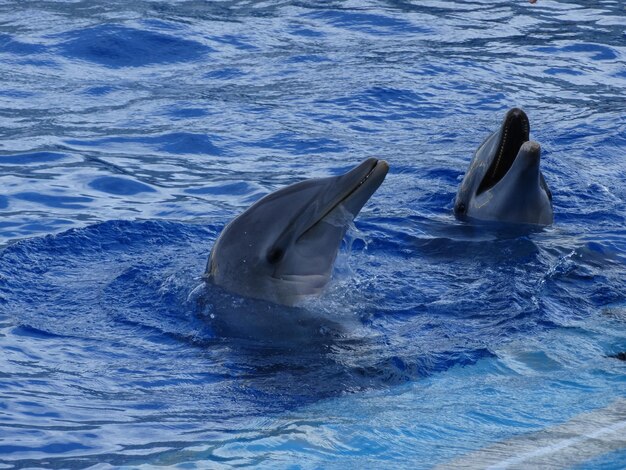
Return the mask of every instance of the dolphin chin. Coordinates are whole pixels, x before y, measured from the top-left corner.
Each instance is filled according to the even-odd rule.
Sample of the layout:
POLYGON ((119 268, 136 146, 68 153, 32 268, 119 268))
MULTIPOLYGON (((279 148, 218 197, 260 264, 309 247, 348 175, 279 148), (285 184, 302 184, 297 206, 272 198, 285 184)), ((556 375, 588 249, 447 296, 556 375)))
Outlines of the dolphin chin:
POLYGON ((230 292, 249 297, 286 305, 294 305, 304 297, 320 293, 329 281, 335 259, 346 230, 361 209, 384 180, 389 168, 384 160, 368 159, 344 175, 327 178, 313 179, 294 184, 266 196, 258 201, 228 224, 215 242, 206 269, 205 278, 230 292))
POLYGON ((541 148, 538 143, 530 140, 530 125, 527 115, 520 108, 513 108, 507 112, 500 129, 489 136, 477 149, 457 194, 454 209, 455 214, 458 218, 535 225, 550 225, 553 221, 552 195, 540 170, 541 148))

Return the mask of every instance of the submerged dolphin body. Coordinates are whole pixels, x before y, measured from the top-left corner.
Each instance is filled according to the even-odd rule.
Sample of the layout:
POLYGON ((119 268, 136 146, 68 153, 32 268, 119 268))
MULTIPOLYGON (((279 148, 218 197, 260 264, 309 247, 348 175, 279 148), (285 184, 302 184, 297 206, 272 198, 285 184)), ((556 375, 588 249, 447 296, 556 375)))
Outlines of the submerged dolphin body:
POLYGON ((528 117, 521 109, 515 108, 508 111, 499 130, 488 137, 476 151, 456 196, 454 210, 456 217, 503 222, 549 226, 553 221, 552 195, 540 170, 540 144, 529 139, 530 127, 528 117))
POLYGON ((329 280, 338 250, 347 228, 363 206, 384 180, 389 168, 384 160, 368 159, 347 173, 341 176, 307 180, 297 183, 265 196, 228 224, 223 230, 212 248, 204 278, 229 291, 244 296, 292 306, 305 296, 320 293, 329 280))

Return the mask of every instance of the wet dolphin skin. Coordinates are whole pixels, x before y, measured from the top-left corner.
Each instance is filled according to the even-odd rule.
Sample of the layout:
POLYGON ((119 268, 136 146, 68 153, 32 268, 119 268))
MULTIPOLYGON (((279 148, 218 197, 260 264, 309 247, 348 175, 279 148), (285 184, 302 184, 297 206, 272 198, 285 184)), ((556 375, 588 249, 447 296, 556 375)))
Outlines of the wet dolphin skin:
POLYGON ((507 112, 500 129, 489 136, 478 148, 465 175, 457 194, 454 209, 455 215, 459 218, 545 226, 553 223, 552 195, 539 168, 541 149, 538 143, 530 140, 530 125, 527 115, 520 108, 513 108, 507 112))
POLYGON ((233 293, 285 305, 292 305, 305 296, 318 294, 328 282, 339 247, 348 226, 384 180, 389 168, 384 160, 368 159, 344 175, 333 177, 306 180, 289 186, 265 196, 229 223, 223 230, 214 245, 206 269, 205 278, 233 293))

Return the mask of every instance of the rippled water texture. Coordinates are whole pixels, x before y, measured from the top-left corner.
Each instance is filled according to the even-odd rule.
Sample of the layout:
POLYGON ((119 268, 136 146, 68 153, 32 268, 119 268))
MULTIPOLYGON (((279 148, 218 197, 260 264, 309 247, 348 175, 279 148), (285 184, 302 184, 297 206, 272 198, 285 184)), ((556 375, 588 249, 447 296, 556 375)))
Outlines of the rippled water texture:
MULTIPOLYGON (((610 356, 626 350, 626 45, 624 4, 618 1, 436 1, 322 2, 182 1, 14 1, 0 4, 0 468, 65 468, 172 465, 205 468, 251 465, 269 467, 428 468, 524 433, 533 432, 607 406, 626 396, 626 363, 610 356), (233 297, 213 288, 196 288, 214 239, 227 221, 262 195, 304 178, 340 174, 370 155, 386 159, 392 167, 386 181, 363 210, 342 247, 333 279, 323 297, 291 310, 233 297), (532 137, 542 144, 543 171, 554 195, 555 225, 532 232, 470 226, 454 220, 451 203, 473 152, 513 105, 523 107, 530 116, 532 137)), ((623 450, 595 456, 585 468, 624 468, 623 450)))

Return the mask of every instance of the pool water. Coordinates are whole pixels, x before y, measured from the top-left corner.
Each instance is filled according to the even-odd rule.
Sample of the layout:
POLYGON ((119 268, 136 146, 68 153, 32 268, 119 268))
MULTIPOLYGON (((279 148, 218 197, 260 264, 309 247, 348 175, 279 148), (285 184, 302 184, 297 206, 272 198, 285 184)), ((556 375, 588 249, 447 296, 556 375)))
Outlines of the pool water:
MULTIPOLYGON (((626 9, 616 1, 392 1, 363 2, 253 1, 36 1, 0 4, 0 468, 89 468, 175 466, 182 468, 270 467, 275 468, 427 468, 456 462, 490 445, 567 422, 579 415, 608 407, 626 397, 626 363, 611 356, 626 350, 626 9), (293 309, 240 298, 200 283, 209 251, 223 225, 261 196, 301 179, 341 174, 371 155, 390 162, 387 179, 364 208, 342 244, 332 281, 322 296, 293 309), (554 196, 555 225, 538 230, 472 226, 453 219, 453 198, 474 150, 513 106, 523 107, 530 117, 532 138, 542 144, 542 170, 554 196)), ((623 445, 577 462, 578 468, 624 468, 626 439, 623 445)))

